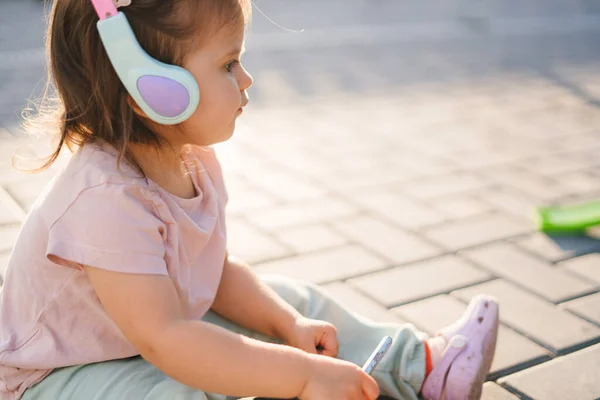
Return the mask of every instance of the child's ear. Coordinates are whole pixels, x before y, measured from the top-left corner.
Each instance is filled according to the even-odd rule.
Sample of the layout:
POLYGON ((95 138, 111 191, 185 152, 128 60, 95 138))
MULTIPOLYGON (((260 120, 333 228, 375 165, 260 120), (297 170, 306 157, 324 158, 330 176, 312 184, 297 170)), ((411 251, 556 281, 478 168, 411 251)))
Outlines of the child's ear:
POLYGON ((128 104, 137 115, 141 117, 146 119, 148 118, 147 116, 143 111, 137 104, 130 95, 129 97, 128 95, 127 100, 128 104))

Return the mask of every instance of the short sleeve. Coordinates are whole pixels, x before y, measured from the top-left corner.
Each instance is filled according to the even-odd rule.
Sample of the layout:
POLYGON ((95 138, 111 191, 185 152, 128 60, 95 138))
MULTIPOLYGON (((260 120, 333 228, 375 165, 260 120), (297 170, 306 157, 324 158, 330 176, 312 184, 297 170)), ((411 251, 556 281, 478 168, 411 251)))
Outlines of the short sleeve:
POLYGON ((117 272, 167 275, 163 234, 166 230, 164 223, 154 214, 154 206, 150 196, 146 195, 146 188, 134 185, 105 184, 100 186, 84 190, 58 219, 50 227, 46 256, 52 261, 65 266, 75 266, 80 268, 85 265, 117 272))

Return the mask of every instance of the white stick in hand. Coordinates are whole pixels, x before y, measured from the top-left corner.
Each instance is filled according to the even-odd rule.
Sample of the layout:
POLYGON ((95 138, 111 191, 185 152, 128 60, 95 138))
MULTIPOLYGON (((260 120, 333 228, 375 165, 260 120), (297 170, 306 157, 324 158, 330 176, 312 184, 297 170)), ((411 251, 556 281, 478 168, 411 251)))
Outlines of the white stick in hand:
POLYGON ((392 342, 392 337, 386 336, 380 342, 375 350, 368 359, 362 368, 366 373, 370 375, 379 363, 391 346, 392 342))

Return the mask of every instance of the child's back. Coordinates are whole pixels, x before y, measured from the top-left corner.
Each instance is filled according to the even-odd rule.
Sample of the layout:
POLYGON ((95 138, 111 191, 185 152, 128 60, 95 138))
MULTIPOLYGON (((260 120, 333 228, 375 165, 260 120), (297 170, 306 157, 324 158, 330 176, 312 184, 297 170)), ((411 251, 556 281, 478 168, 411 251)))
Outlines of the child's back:
POLYGON ((0 303, 0 379, 7 387, 0 386, 0 392, 6 396, 18 394, 47 375, 52 368, 128 357, 139 354, 107 315, 81 266, 90 265, 115 272, 168 275, 175 283, 186 317, 199 319, 209 309, 218 287, 225 253, 225 231, 224 210, 226 195, 219 164, 212 149, 189 146, 183 157, 200 196, 190 199, 182 199, 168 193, 124 162, 117 168, 117 152, 107 146, 86 145, 75 154, 65 169, 51 184, 38 200, 24 225, 11 258, 0 303))

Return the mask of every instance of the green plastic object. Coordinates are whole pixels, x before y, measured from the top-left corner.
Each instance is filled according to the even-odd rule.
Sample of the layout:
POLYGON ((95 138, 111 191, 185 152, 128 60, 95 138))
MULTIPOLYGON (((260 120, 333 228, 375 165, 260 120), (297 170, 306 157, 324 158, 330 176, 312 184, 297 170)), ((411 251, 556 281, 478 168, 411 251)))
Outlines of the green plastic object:
POLYGON ((538 229, 544 232, 567 233, 581 232, 591 227, 600 225, 600 200, 591 202, 567 206, 557 207, 540 207, 536 209, 536 217, 538 229))

